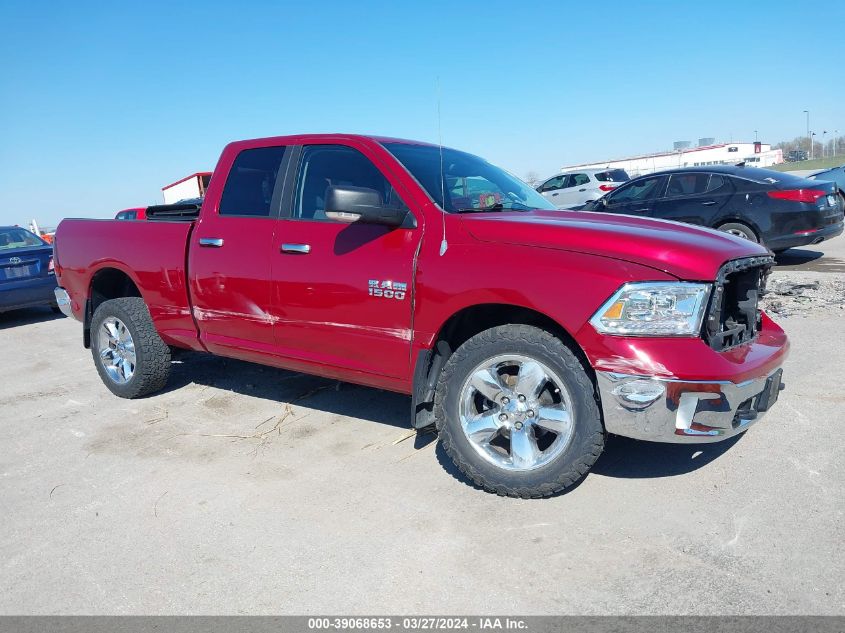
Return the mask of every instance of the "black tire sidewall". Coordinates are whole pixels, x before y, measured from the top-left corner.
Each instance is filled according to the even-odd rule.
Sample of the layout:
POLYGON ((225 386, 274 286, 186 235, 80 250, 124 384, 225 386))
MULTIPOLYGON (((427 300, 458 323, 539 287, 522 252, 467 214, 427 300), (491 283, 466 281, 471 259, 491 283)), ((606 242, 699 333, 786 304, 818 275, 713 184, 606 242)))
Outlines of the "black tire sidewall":
POLYGON ((141 330, 152 328, 152 322, 143 300, 135 298, 121 298, 106 301, 99 305, 92 318, 91 329, 91 348, 96 368, 103 382, 111 392, 120 397, 131 399, 148 392, 149 388, 145 382, 147 366, 157 360, 150 355, 157 352, 144 344, 145 336, 141 330), (132 378, 124 384, 117 383, 110 378, 99 356, 99 333, 103 323, 108 317, 114 317, 120 320, 128 329, 135 347, 136 361, 132 378), (147 318, 147 323, 140 323, 139 320, 147 318))
POLYGON ((499 326, 473 337, 452 355, 446 365, 439 389, 443 396, 435 401, 438 429, 447 451, 461 470, 482 487, 513 496, 546 496, 571 485, 584 476, 600 453, 603 445, 604 431, 592 381, 578 359, 562 341, 542 330, 528 326, 499 326), (554 371, 564 381, 572 403, 574 425, 573 436, 565 450, 550 463, 531 471, 507 471, 489 462, 475 450, 461 428, 459 409, 462 387, 470 372, 489 359, 506 354, 518 354, 538 360, 554 371))

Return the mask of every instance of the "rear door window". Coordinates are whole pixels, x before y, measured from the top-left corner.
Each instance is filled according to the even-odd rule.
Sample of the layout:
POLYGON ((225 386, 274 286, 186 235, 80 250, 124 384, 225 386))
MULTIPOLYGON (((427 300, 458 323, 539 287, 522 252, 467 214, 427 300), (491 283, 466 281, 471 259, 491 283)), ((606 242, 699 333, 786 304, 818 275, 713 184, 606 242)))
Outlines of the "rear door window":
POLYGON ((687 174, 670 174, 665 197, 670 198, 692 196, 708 193, 730 193, 729 179, 719 174, 699 173, 691 173, 687 174))
POLYGON ((224 188, 218 214, 225 216, 270 217, 279 171, 286 149, 283 145, 243 150, 237 156, 228 175, 224 188))
POLYGON ((570 175, 570 182, 569 186, 579 186, 588 184, 591 181, 588 175, 584 173, 578 173, 570 175))
POLYGON ((667 198, 688 196, 705 193, 708 189, 708 184, 710 180, 711 173, 676 173, 670 174, 666 194, 667 198))

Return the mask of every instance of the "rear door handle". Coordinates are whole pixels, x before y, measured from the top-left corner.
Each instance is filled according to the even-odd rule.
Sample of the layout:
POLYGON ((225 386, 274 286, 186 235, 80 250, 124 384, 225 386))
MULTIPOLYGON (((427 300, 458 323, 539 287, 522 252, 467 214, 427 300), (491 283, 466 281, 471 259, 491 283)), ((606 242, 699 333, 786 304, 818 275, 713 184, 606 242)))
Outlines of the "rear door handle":
POLYGON ((583 188, 579 189, 579 192, 583 192, 586 191, 586 188, 583 188))
POLYGON ((224 240, 221 238, 199 238, 199 245, 203 247, 209 247, 218 248, 223 246, 224 240))
POLYGON ((710 200, 712 201, 707 201, 700 203, 704 206, 711 206, 716 204, 716 201, 714 201, 710 200))
POLYGON ((310 253, 311 248, 309 244, 305 244, 283 243, 280 248, 281 253, 306 254, 310 253))

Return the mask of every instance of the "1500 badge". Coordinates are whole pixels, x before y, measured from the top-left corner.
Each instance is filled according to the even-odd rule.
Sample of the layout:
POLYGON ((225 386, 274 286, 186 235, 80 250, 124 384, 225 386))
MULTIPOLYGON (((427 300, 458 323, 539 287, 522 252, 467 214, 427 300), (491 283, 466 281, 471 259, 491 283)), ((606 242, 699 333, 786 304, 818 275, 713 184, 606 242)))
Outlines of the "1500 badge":
POLYGON ((407 290, 407 283, 398 282, 387 280, 376 280, 370 279, 368 283, 368 295, 374 297, 380 297, 399 300, 404 300, 407 290))

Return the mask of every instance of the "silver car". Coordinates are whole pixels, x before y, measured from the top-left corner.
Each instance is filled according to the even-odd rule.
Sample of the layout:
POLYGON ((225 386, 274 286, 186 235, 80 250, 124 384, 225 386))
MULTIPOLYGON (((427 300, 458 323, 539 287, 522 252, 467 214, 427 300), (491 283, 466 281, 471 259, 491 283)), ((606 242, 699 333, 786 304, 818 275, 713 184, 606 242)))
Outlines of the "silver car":
POLYGON ((537 187, 537 191, 559 208, 568 208, 577 207, 600 198, 630 178, 624 169, 586 169, 567 171, 550 178, 537 187))

